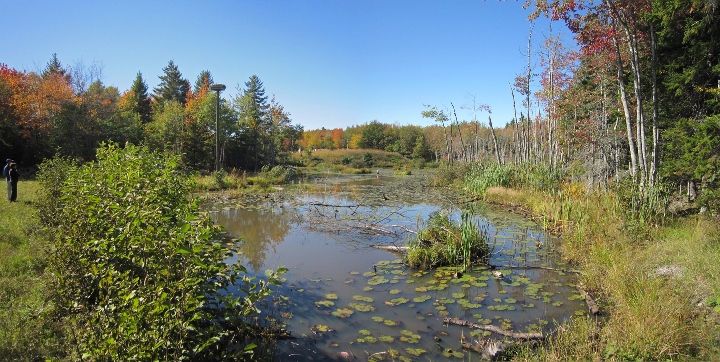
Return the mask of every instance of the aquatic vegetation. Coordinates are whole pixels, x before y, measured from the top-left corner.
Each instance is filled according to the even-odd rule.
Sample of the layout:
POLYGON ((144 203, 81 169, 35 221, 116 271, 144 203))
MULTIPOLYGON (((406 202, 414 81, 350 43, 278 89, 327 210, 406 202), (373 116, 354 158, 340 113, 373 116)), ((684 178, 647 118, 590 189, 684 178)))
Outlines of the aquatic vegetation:
POLYGON ((370 297, 359 295, 354 295, 353 298, 355 300, 371 303, 375 300, 374 299, 370 297))
POLYGON ((324 301, 319 301, 315 302, 316 306, 321 307, 330 307, 334 306, 334 302, 329 300, 322 300, 324 301))
POLYGON ((318 325, 314 325, 311 329, 317 332, 325 332, 334 331, 327 326, 328 325, 323 325, 317 324, 318 325))
POLYGON ((338 298, 337 294, 331 293, 327 293, 329 294, 325 294, 325 298, 329 300, 334 300, 338 299, 338 298))
POLYGON ((427 352, 427 351, 421 348, 406 348, 406 351, 410 354, 415 356, 419 356, 427 352))
POLYGON ((457 266, 464 270, 470 267, 473 263, 485 261, 489 255, 489 248, 485 236, 480 234, 477 224, 473 222, 472 217, 469 213, 463 212, 460 226, 452 222, 449 217, 438 212, 433 212, 429 218, 427 227, 419 232, 416 239, 410 242, 407 257, 408 264, 412 267, 417 267, 425 269, 445 265, 452 265, 457 266))
POLYGON ((413 302, 417 303, 421 303, 433 298, 429 295, 422 295, 414 298, 413 297, 413 302))
POLYGON ((390 306, 395 306, 406 303, 409 301, 407 298, 399 297, 401 298, 396 298, 392 299, 389 301, 385 301, 385 303, 383 304, 390 306))
POLYGON ((372 306, 367 304, 361 303, 349 303, 349 307, 350 307, 360 312, 368 312, 373 311, 376 309, 372 306))
POLYGON ((391 294, 398 294, 402 291, 398 289, 393 289, 388 292, 391 294))
POLYGON ((367 336, 371 335, 371 332, 368 330, 362 329, 364 330, 360 330, 359 333, 365 336, 367 336))
POLYGON ((420 335, 414 333, 408 330, 401 330, 401 335, 399 339, 404 342, 416 344, 414 343, 418 343, 421 338, 420 335))
POLYGON ((378 339, 379 340, 386 343, 393 343, 395 339, 394 337, 386 335, 381 335, 383 336, 379 336, 378 339))
POLYGON ((347 318, 351 316, 354 312, 353 310, 346 308, 338 308, 336 311, 332 312, 332 315, 341 318, 347 318))
POLYGON ((389 281, 390 280, 383 276, 373 276, 368 282, 369 285, 376 285, 383 284, 389 282, 389 281))
POLYGON ((402 323, 398 321, 393 321, 388 319, 384 319, 386 320, 383 320, 383 324, 384 324, 387 326, 393 327, 398 326, 402 323))

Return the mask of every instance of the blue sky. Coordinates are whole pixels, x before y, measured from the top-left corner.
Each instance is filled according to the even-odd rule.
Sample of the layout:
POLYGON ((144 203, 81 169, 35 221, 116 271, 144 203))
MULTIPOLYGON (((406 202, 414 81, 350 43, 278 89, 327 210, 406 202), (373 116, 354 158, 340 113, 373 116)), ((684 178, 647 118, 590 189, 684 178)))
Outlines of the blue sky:
MULTIPOLYGON (((0 61, 15 69, 32 71, 42 69, 55 52, 64 65, 73 65, 81 61, 86 67, 95 63, 103 67, 102 82, 123 91, 128 89, 139 70, 151 90, 158 84, 163 67, 172 59, 183 75, 193 83, 202 70, 209 69, 215 81, 228 86, 222 97, 230 99, 253 73, 264 82, 266 94, 273 96, 290 112, 293 122, 309 129, 346 127, 376 120, 383 123, 426 125, 433 123, 421 117, 424 103, 448 108, 453 102, 461 120, 472 120, 472 114, 459 107, 470 102, 467 95, 474 94, 478 102, 489 104, 494 124, 503 125, 513 117, 512 100, 509 85, 526 65, 525 49, 530 25, 521 1, 410 0, 155 1, 68 1, 0 0, 3 15, 0 24, 0 61)), ((549 29, 545 18, 536 23, 533 37, 534 48, 537 52, 549 29)), ((488 113, 481 113, 477 118, 486 122, 488 113)))

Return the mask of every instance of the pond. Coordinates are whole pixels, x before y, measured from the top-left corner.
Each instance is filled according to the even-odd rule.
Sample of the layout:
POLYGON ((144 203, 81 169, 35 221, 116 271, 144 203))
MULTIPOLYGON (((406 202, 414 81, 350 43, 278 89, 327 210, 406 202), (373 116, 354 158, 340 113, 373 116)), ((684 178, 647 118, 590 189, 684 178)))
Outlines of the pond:
POLYGON ((348 359, 379 360, 393 352, 398 360, 479 360, 476 353, 461 349, 460 340, 492 335, 491 332, 442 323, 445 317, 455 317, 477 324, 492 325, 514 332, 551 332, 559 322, 586 312, 584 301, 575 289, 576 275, 566 272, 554 251, 552 238, 537 225, 501 207, 479 204, 466 204, 449 190, 425 186, 424 177, 415 175, 398 177, 382 174, 367 176, 330 175, 302 185, 300 191, 271 193, 245 205, 220 205, 212 215, 230 236, 239 239, 240 252, 226 262, 243 264, 253 273, 262 276, 265 270, 284 266, 289 269, 285 282, 274 297, 270 313, 284 321, 294 338, 280 341, 276 359, 283 361, 343 361, 348 359), (487 237, 492 253, 488 266, 480 265, 460 274, 450 267, 428 270, 409 269, 403 264, 401 255, 377 249, 373 245, 405 245, 433 212, 446 212, 455 220, 460 219, 460 208, 470 209, 479 228, 487 237))

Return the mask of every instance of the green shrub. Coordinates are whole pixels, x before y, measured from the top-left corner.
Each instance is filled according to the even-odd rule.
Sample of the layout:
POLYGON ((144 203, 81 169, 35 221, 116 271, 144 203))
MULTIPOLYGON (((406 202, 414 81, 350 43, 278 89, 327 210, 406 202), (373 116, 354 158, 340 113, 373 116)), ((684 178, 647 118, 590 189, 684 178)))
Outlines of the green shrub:
POLYGON ((268 281, 254 281, 241 265, 226 265, 223 261, 230 252, 213 241, 218 238, 218 231, 207 218, 198 218, 198 206, 188 198, 192 180, 179 173, 179 157, 151 152, 144 147, 104 145, 97 150, 97 161, 76 167, 58 159, 42 164, 40 178, 46 190, 39 207, 49 213, 41 220, 51 235, 55 253, 50 262, 50 267, 57 279, 57 298, 58 318, 64 320, 74 345, 72 360, 161 360, 235 359, 248 357, 254 347, 246 338, 252 332, 246 320, 258 312, 256 303, 270 293, 268 284, 279 284, 277 273, 268 272, 268 281), (234 296, 227 290, 239 282, 244 295, 234 296), (57 190, 64 196, 55 197, 57 190))

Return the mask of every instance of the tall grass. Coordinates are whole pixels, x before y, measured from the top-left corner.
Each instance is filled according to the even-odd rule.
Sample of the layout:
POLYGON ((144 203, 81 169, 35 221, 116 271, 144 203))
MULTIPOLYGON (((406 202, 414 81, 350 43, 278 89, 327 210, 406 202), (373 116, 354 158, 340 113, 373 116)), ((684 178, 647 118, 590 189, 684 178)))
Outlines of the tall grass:
POLYGON ((560 245, 563 257, 581 271, 580 280, 596 299, 605 315, 604 319, 576 318, 570 323, 560 326, 559 331, 537 350, 525 350, 515 360, 561 361, 576 360, 717 360, 720 331, 715 321, 720 319, 720 314, 707 307, 714 297, 720 296, 720 242, 718 221, 706 216, 681 219, 665 225, 663 190, 646 190, 645 194, 632 195, 631 191, 615 188, 609 191, 589 190, 580 184, 560 183, 555 189, 541 190, 528 184, 514 189, 503 187, 488 187, 484 189, 484 200, 517 206, 544 224, 546 228, 563 235, 560 245), (675 271, 671 274, 660 272, 665 269, 675 271))
POLYGON ((422 229, 414 240, 410 242, 407 258, 410 266, 426 269, 439 266, 456 266, 463 271, 474 263, 486 261, 489 251, 486 235, 481 234, 471 214, 463 211, 459 226, 452 222, 448 215, 435 212, 430 215, 426 227, 422 229))
POLYGON ((484 195, 487 189, 491 187, 500 187, 529 189, 539 191, 550 191, 559 184, 562 179, 562 172, 545 165, 522 165, 508 164, 504 165, 490 164, 482 164, 478 163, 471 166, 469 171, 465 176, 464 184, 466 191, 478 195, 484 195))

